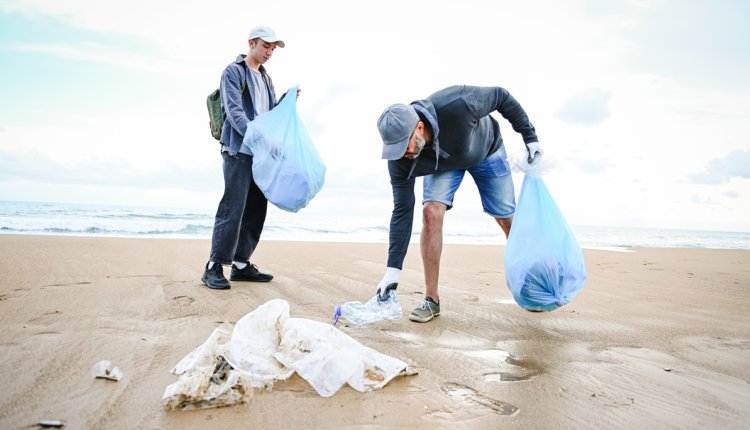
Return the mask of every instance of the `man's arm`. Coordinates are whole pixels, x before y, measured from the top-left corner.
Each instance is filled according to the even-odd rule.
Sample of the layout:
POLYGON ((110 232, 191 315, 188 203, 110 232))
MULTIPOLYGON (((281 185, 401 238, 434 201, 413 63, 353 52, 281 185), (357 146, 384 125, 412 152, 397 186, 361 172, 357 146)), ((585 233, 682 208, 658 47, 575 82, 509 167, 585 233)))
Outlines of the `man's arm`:
POLYGON ((389 161, 389 170, 391 173, 391 182, 393 193, 393 203, 394 205, 390 223, 389 247, 387 267, 401 269, 407 252, 412 232, 415 200, 414 188, 415 182, 415 178, 403 179, 393 175, 396 161, 389 161))
POLYGON ((224 70, 222 75, 220 85, 222 101, 223 106, 226 113, 226 121, 231 125, 234 130, 242 136, 244 136, 250 119, 246 115, 243 108, 242 97, 242 92, 245 85, 243 81, 244 77, 241 70, 242 65, 231 65, 224 70))
POLYGON ((499 87, 486 87, 464 86, 462 89, 462 95, 468 107, 477 119, 484 117, 495 111, 501 114, 505 119, 509 121, 516 132, 522 135, 524 143, 527 144, 538 141, 534 126, 531 123, 526 113, 519 103, 506 89, 499 87))

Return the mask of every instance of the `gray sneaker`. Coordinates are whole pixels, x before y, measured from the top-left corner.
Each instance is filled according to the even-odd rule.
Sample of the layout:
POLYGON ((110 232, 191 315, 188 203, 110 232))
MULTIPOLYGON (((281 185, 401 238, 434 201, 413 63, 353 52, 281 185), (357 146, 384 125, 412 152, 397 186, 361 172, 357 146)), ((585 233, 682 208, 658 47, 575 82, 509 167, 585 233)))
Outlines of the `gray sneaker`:
POLYGON ((440 308, 439 303, 434 302, 432 298, 426 297, 419 305, 419 306, 412 311, 409 317, 411 321, 419 322, 423 323, 431 320, 435 317, 439 316, 440 312, 440 308))

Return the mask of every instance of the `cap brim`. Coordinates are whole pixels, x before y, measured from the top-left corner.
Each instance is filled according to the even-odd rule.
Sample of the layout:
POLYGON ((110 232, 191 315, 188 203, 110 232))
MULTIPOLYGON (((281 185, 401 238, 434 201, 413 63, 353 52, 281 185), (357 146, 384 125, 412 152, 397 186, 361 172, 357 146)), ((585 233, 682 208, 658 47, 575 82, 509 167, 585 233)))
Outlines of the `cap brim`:
POLYGON ((285 47, 285 43, 281 40, 277 39, 268 39, 261 37, 260 38, 266 42, 271 43, 276 43, 278 47, 283 48, 285 47))
POLYGON ((409 142, 409 137, 399 142, 387 145, 384 143, 381 159, 396 160, 402 158, 406 152, 409 142))

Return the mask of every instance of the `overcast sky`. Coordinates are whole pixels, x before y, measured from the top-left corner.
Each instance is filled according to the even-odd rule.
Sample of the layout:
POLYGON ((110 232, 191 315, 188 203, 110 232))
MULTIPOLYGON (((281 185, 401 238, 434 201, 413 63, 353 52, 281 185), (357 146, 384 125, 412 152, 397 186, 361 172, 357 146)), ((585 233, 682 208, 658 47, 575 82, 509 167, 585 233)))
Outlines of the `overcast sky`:
MULTIPOLYGON (((570 224, 750 231, 750 26, 750 2, 740 0, 440 1, 192 1, 0 0, 0 199, 215 209, 222 187, 219 147, 210 134, 204 97, 217 87, 222 69, 247 47, 248 30, 257 24, 271 25, 286 43, 266 65, 279 94, 295 84, 300 84, 299 114, 327 166, 326 186, 307 208, 294 215, 298 221, 329 216, 373 217, 386 224, 392 207, 386 162, 379 159, 381 145, 375 123, 382 109, 395 102, 408 103, 452 84, 506 87, 522 104, 535 126, 545 152, 557 165, 544 179, 570 224)), ((472 180, 466 179, 456 200, 455 219, 483 217, 472 180)), ((522 140, 501 117, 501 127, 509 154, 523 150, 522 140)), ((515 175, 518 193, 523 177, 515 175)))

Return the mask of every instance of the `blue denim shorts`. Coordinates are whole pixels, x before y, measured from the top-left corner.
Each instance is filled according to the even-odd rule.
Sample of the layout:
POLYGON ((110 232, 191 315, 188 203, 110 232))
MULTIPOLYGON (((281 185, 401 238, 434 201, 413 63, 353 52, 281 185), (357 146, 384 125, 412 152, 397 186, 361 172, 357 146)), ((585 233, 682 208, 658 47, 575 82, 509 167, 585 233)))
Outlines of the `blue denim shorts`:
POLYGON ((509 218, 515 213, 515 195, 513 181, 504 146, 503 144, 498 150, 476 165, 466 170, 453 170, 425 176, 423 182, 424 189, 423 194, 423 204, 427 202, 439 202, 447 205, 448 209, 452 208, 455 194, 464 177, 465 172, 469 172, 473 178, 479 191, 484 212, 495 218, 509 218))

